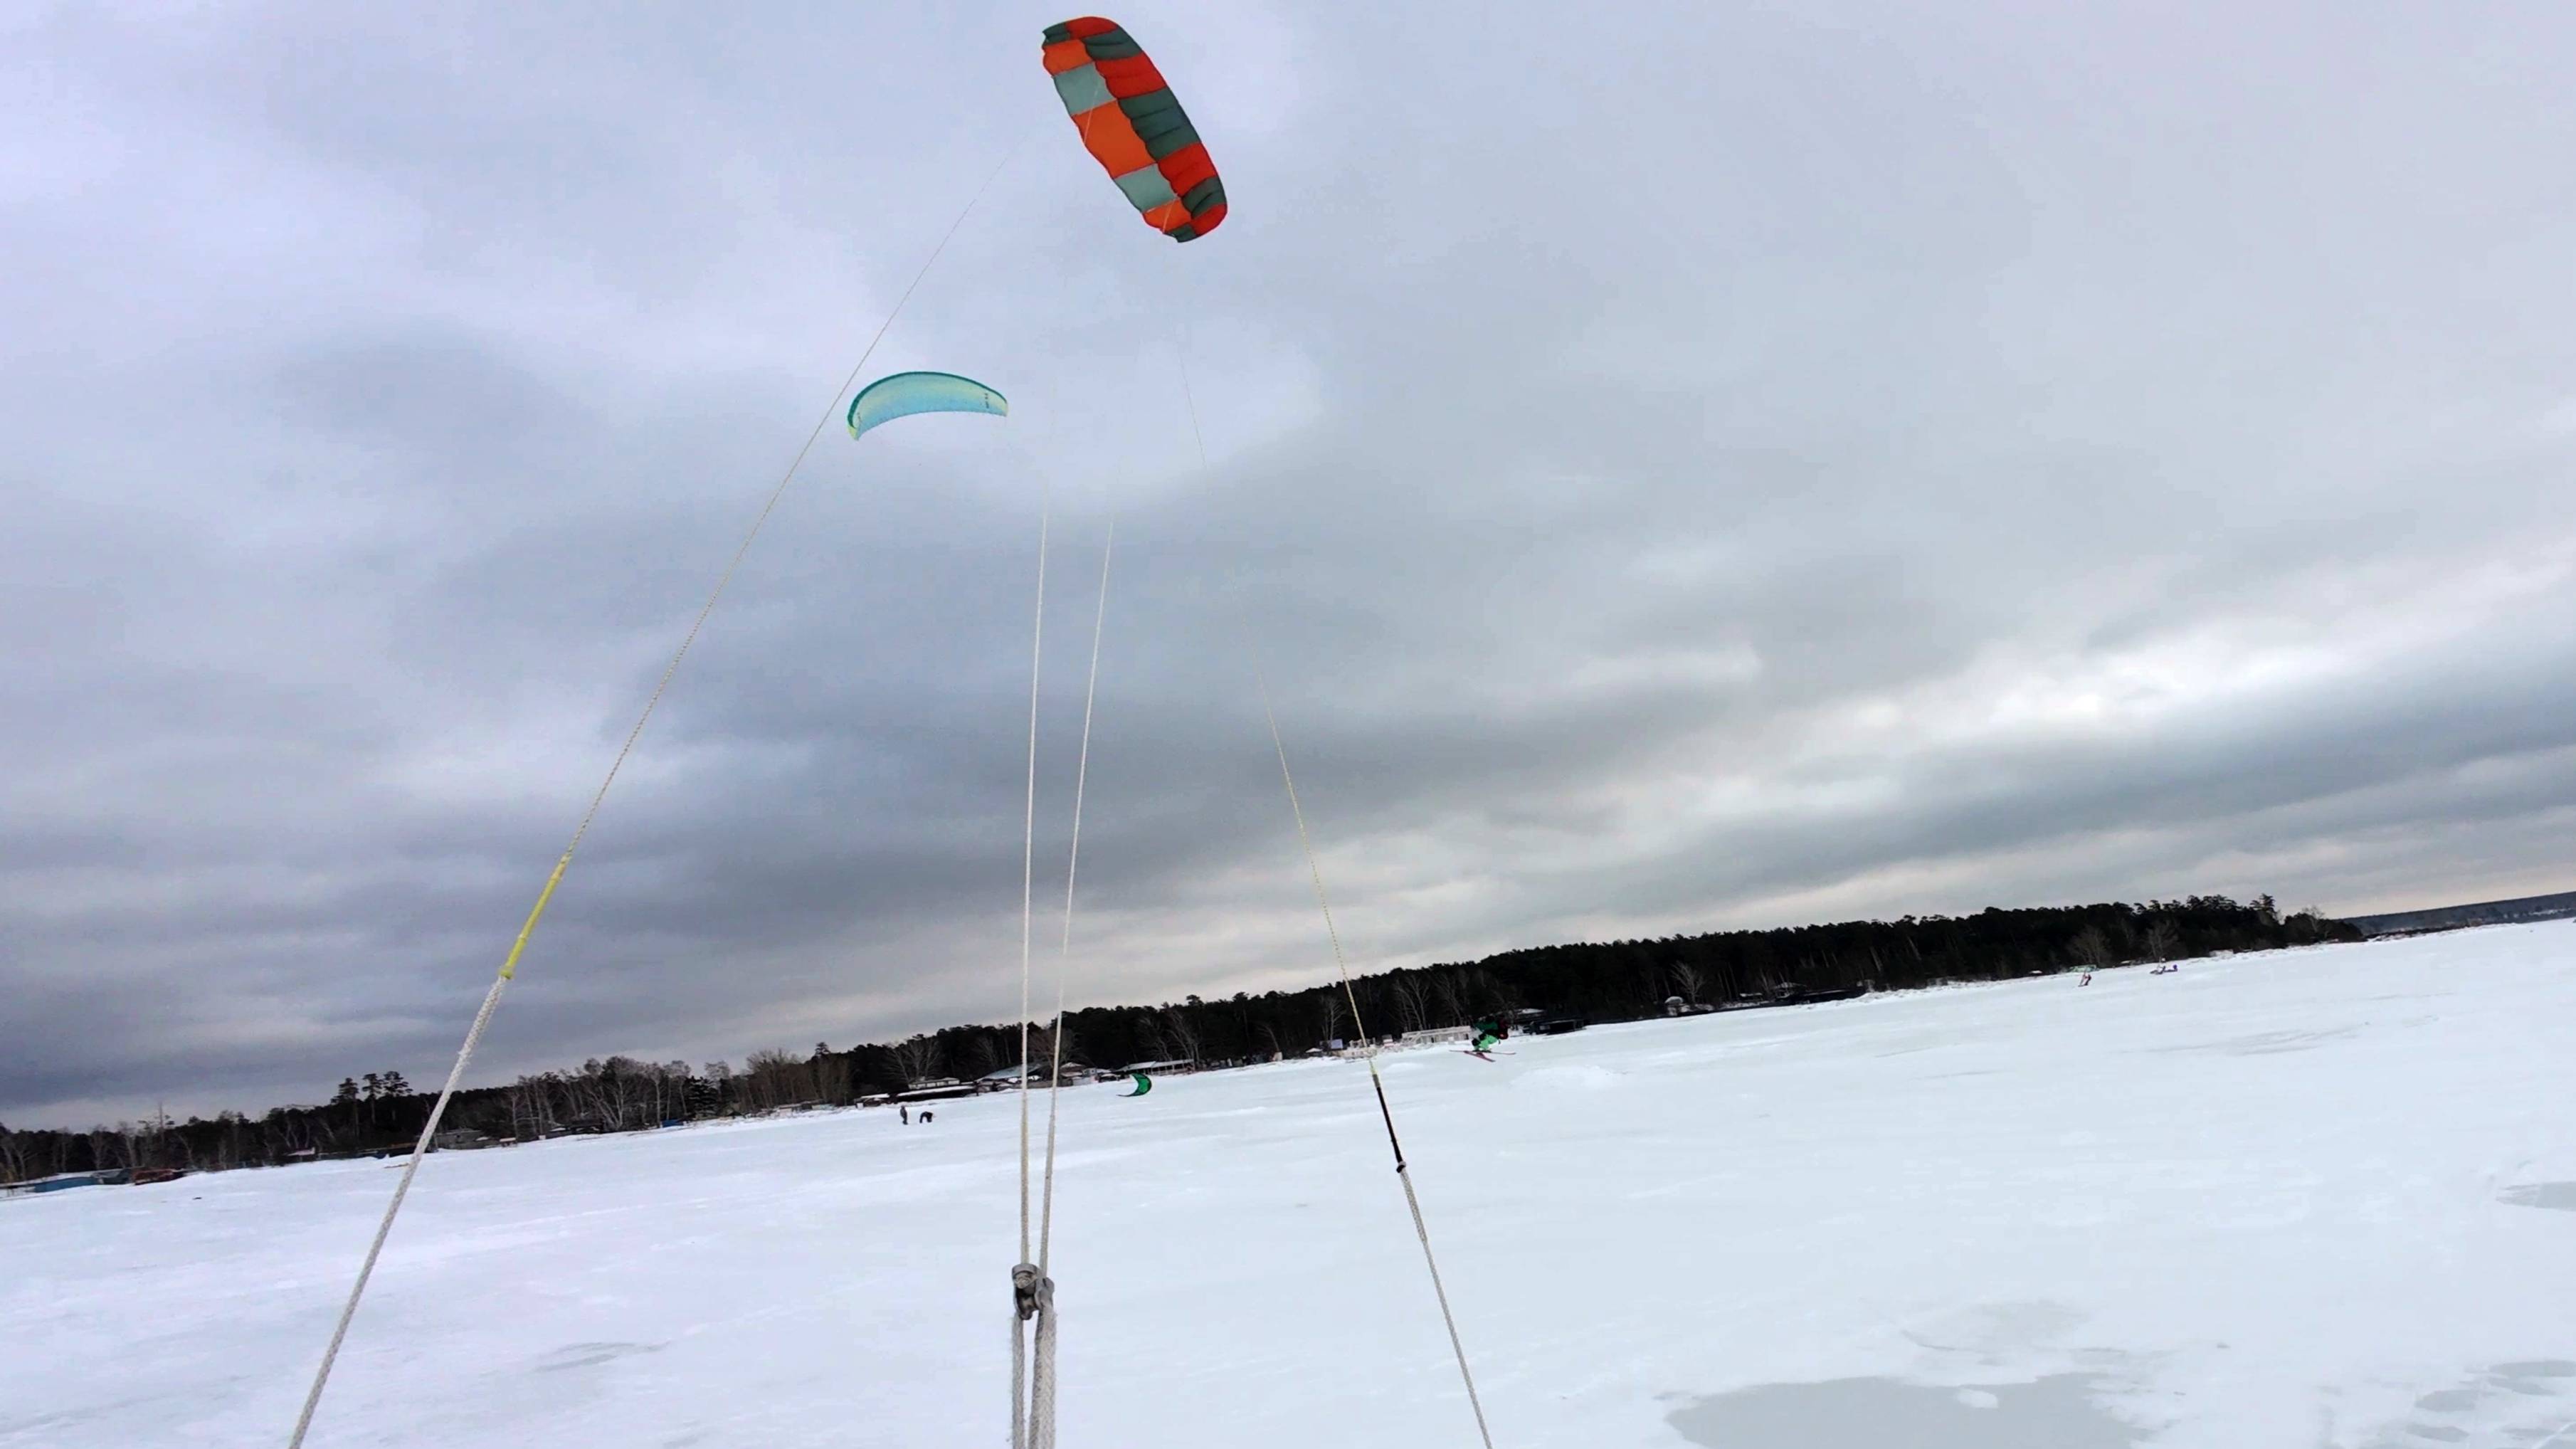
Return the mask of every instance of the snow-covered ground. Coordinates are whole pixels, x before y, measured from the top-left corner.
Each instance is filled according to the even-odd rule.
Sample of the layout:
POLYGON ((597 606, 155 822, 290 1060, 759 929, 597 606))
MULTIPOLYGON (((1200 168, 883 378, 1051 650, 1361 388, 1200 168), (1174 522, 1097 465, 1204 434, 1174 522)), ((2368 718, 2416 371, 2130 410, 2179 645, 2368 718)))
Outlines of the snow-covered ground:
MULTIPOLYGON (((1727 1449, 2465 1444, 2576 1447, 2576 927, 2555 923, 2145 969, 1966 988, 1527 1039, 1492 1066, 1446 1050, 1388 1058, 1390 1090, 1499 1446, 1723 1446, 1727 1449)), ((936 1446, 1002 1443, 1015 1211, 1012 1099, 948 1105, 926 1129, 864 1110, 433 1158, 399 1227, 316 1426, 316 1446, 936 1446)), ((1067 1449, 1474 1445, 1474 1436, 1359 1064, 1298 1063, 1161 1083, 1143 1100, 1101 1086, 1068 1093, 1057 1237, 1067 1449)), ((0 1445, 278 1446, 394 1174, 372 1161, 71 1192, 0 1204, 0 1445)))

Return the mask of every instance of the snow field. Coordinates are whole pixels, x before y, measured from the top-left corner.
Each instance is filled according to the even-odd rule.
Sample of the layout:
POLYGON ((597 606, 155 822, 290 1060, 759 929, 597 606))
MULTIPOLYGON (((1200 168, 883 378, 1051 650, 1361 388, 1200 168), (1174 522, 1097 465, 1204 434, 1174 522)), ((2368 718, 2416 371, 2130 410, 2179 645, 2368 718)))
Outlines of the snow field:
MULTIPOLYGON (((2101 973, 2085 988, 2067 976, 1516 1039, 1494 1064, 1438 1049, 1384 1058, 1385 1080, 1500 1446, 2162 1446, 2488 1444, 2576 1449, 2576 1210, 2576 929, 2553 923, 2101 973)), ((885 1110, 826 1113, 437 1156, 424 1167, 316 1423, 313 1446, 950 1446, 1004 1441, 1017 1099, 988 1096, 907 1129, 885 1110)), ((1305 1062, 1066 1093, 1054 1260, 1062 1318, 1062 1442, 1077 1446, 1472 1446, 1474 1435, 1360 1064, 1305 1062)), ((0 1204, 0 1446, 279 1446, 396 1173, 371 1160, 61 1193, 0 1204)))

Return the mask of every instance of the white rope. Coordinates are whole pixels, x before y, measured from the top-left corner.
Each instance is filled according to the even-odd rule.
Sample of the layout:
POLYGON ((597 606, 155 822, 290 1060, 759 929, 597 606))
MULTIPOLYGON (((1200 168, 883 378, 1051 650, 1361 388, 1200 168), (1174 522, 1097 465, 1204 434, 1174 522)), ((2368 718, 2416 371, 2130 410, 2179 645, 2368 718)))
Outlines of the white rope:
POLYGON ((321 1367, 305 1398, 289 1446, 301 1445, 315 1413, 327 1379, 401 1205, 407 1195, 447 1105, 458 1088, 466 1066, 510 979, 507 975, 496 975, 470 1028, 462 1048, 397 1185, 393 1198, 378 1226, 359 1273, 336 1324, 321 1367))
POLYGON ((615 781, 704 626, 815 445, 868 362, 944 250, 994 182, 1020 153, 1016 145, 990 172, 953 219, 848 372, 745 533, 662 674, 537 897, 476 1016, 374 1236, 292 1430, 287 1449, 301 1449, 349 1329, 396 1218, 476 1046, 547 907, 615 781))
MULTIPOLYGON (((1031 1024, 1026 1003, 1031 973, 1029 953, 1031 891, 1025 867, 1033 858, 1034 752, 1032 756, 1030 833, 1024 863, 1023 992, 1021 1074, 1022 1119, 1021 1123, 1022 1259, 1013 1269, 1012 1443, 1015 1449, 1051 1449, 1055 1441, 1056 1329, 1052 1279, 1048 1276, 1062 1078, 1066 984, 1078 868, 1080 833, 1114 540, 1114 520, 1105 543, 1089 663, 1075 791, 1063 923, 1059 946, 1039 1224, 1034 1258, 1030 1255, 1027 1218, 1029 1073, 1027 1049, 1031 1024)), ((1033 683, 1032 741, 1035 728, 1033 683)))
POLYGON ((1041 1294, 1036 1319, 1036 1343, 1032 1382, 1031 1437, 1028 1449, 1056 1449, 1056 1341, 1058 1318, 1054 1307, 1052 1279, 1042 1279, 1041 1294))
POLYGON ((1015 1449, 1028 1449, 1029 1390, 1025 1340, 1037 1295, 1034 1290, 1035 1270, 1031 1264, 1029 1048, 1032 1028, 1030 1017, 1033 904, 1034 819, 1047 540, 1050 513, 1047 487, 1041 482, 1041 510, 1029 709, 1021 946, 1021 998, 1019 1044, 1018 1182, 1019 1198, 1019 1259, 1012 1272, 1015 1298, 1012 1397, 1012 1442, 1015 1449))
POLYGON ((1012 1270, 1015 1305, 1013 1343, 1013 1449, 1052 1449, 1055 1442, 1055 1377, 1056 1341, 1053 1284, 1031 1264, 1021 1263, 1012 1270), (1030 1324, 1035 1323, 1035 1362, 1032 1366, 1028 1340, 1030 1324))
POLYGON ((1105 536, 1086 691, 1076 782, 1062 930, 1057 967, 1055 1012, 1051 1056, 1050 1090, 1036 1264, 1043 1275, 1050 1263, 1051 1223, 1065 1026, 1066 980, 1074 915, 1076 875, 1100 657, 1114 546, 1114 517, 1105 536))
POLYGON ((1011 1449, 1028 1449, 1028 1410, 1025 1387, 1028 1381, 1028 1334, 1029 1316, 1021 1307, 1023 1291, 1019 1286, 1022 1268, 1034 1273, 1032 1265, 1022 1265, 1014 1270, 1015 1309, 1012 1318, 1011 1449))
MULTIPOLYGON (((1463 1345, 1436 1261, 1424 1216, 1413 1181, 1402 1160, 1399 1147, 1397 1170, 1413 1225, 1423 1252, 1435 1295, 1462 1378, 1462 1382, 1484 1449, 1492 1449, 1493 1444, 1463 1345)), ((1383 1100, 1383 1084, 1377 1081, 1375 1060, 1373 1052, 1369 1059, 1372 1078, 1383 1100)))
MULTIPOLYGON (((1483 1448, 1493 1449, 1493 1442, 1463 1345, 1438 1267, 1427 1225, 1401 1146, 1373 1048, 1365 1050, 1365 1059, 1411 1219, 1425 1257, 1426 1265, 1483 1448)), ((1284 784, 1318 903, 1324 918, 1339 977, 1352 1016, 1354 1037, 1369 1042, 1318 860, 1303 814, 1265 678, 1256 664, 1255 676, 1265 717, 1282 772, 1284 784)), ((1183 391, 1202 473, 1207 469, 1207 451, 1188 371, 1187 333, 1176 326, 1176 348, 1183 391)))
MULTIPOLYGON (((1492 1449, 1493 1443, 1454 1316, 1441 1279, 1426 1222, 1400 1143, 1373 1048, 1363 1052, 1410 1215, 1420 1243, 1483 1448, 1492 1449)), ((1256 665, 1256 681, 1301 844, 1330 939, 1339 978, 1352 1015, 1354 1036, 1361 1042, 1369 1042, 1319 864, 1304 818, 1266 683, 1256 665)))
POLYGON ((1026 1408, 1021 1387, 1026 1382, 1028 1351, 1026 1326, 1028 1321, 1015 1310, 1012 1317, 1011 1361, 1012 1365, 1011 1420, 1011 1449, 1027 1449, 1026 1408))
POLYGON ((1021 938, 1021 975, 1019 1117, 1019 1257, 1024 1263, 1031 1257, 1029 1074, 1027 1068, 1032 1025, 1030 1018, 1033 894, 1034 818, 1046 565, 1048 548, 1049 503, 1042 483, 1027 749, 1027 787, 1024 831, 1023 915, 1021 938))
MULTIPOLYGON (((1014 1449, 1053 1449, 1055 1442, 1056 1355, 1057 1322, 1053 1280, 1048 1275, 1064 1049, 1066 984, 1078 867, 1080 831, 1114 539, 1114 520, 1104 544, 1101 578, 1089 666, 1075 792, 1062 933, 1059 944, 1039 1228, 1034 1263, 1025 1257, 1014 1270, 1013 1441, 1014 1449), (1032 1324, 1036 1343, 1033 1363, 1026 1343, 1032 1324)), ((1026 1056, 1023 1050, 1023 1103, 1026 1099, 1026 1056)), ((1022 1166, 1024 1192, 1027 1167, 1024 1137, 1022 1166)))

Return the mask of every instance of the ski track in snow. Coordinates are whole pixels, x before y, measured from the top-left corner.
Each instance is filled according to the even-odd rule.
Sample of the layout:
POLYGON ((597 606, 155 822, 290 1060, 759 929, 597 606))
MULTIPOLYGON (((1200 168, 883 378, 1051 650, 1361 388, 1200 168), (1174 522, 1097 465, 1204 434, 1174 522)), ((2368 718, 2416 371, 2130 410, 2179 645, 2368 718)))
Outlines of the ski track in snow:
MULTIPOLYGON (((1433 1050, 1386 1058, 1388 1087, 1499 1445, 1920 1449, 2482 1445, 2576 1449, 2576 935, 2553 923, 2101 973, 2088 988, 2065 976, 1524 1038, 1496 1063, 1433 1050)), ((1016 1104, 1004 1096, 944 1105, 930 1128, 856 1110, 433 1157, 404 1213, 316 1423, 313 1446, 547 1445, 939 1448, 1004 1440, 1016 1104)), ((1067 1094, 1055 1248, 1067 1446, 1427 1446, 1474 1440, 1360 1063, 1302 1062, 1067 1094)), ((279 1445, 395 1174, 367 1160, 0 1201, 0 1447, 279 1445)))

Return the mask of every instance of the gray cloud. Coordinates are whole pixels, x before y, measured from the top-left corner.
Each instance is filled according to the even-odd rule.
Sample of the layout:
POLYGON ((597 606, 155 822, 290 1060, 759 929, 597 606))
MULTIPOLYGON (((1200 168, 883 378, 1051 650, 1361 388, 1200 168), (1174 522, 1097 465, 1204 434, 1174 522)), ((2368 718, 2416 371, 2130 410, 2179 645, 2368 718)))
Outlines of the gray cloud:
POLYGON ((1223 232, 1178 250, 1138 228, 1068 136, 1031 56, 1037 17, 456 11, 46 9, 10 23, 0 126, 0 424, 0 750, 0 1110, 16 1123, 314 1098, 353 1070, 437 1076, 490 969, 718 568, 862 341, 981 177, 1008 162, 871 365, 955 367, 1013 394, 1014 419, 824 437, 610 797, 478 1068, 490 1078, 612 1050, 694 1058, 891 1034, 1013 1009, 1028 614, 1040 484, 1053 499, 1041 848, 1060 864, 1097 547, 1118 527, 1072 992, 1096 1002, 1312 980, 1328 968, 1261 721, 1255 667, 1271 682, 1348 929, 1366 964, 1458 958, 1544 939, 2216 888, 2357 910, 2563 886, 2576 790, 2576 530, 2563 503, 2576 441, 2576 169, 2563 92, 2576 23, 2540 4, 2416 18, 2291 4, 2203 19, 2146 10, 1933 17, 1862 3, 1788 12, 1645 6, 1597 14, 1128 10, 1208 135, 1239 207, 1223 232))

